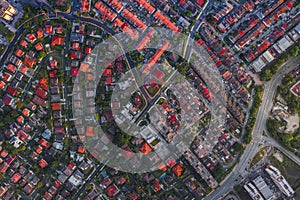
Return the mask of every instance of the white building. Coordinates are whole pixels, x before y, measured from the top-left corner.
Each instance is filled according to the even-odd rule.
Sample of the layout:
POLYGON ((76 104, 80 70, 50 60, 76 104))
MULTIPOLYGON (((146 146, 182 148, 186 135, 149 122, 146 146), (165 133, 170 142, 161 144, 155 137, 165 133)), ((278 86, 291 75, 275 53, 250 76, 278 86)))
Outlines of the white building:
POLYGON ((270 176, 274 182, 283 193, 288 197, 292 197, 294 195, 294 191, 293 189, 286 180, 281 174, 279 170, 273 166, 270 165, 270 166, 265 169, 266 171, 270 176))

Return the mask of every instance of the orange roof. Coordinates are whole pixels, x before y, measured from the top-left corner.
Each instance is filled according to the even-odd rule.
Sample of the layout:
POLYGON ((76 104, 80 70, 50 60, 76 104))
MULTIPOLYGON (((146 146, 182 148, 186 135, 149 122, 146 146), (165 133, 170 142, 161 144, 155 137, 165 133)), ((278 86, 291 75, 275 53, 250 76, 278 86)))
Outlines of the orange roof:
POLYGON ((23 116, 19 116, 17 117, 17 121, 19 124, 23 124, 24 123, 24 119, 23 116))
POLYGON ((37 36, 38 38, 42 38, 44 36, 44 32, 42 28, 39 28, 37 31, 37 36))
POLYGON ((86 129, 86 136, 90 136, 90 137, 94 136, 94 127, 92 126, 88 126, 86 129))
POLYGON ((46 140, 42 138, 42 140, 41 138, 38 142, 38 144, 46 148, 49 148, 50 147, 50 143, 46 141, 46 140))
POLYGON ((143 38, 137 46, 137 48, 136 46, 137 51, 142 51, 145 47, 148 43, 149 44, 150 41, 155 33, 156 32, 152 29, 151 28, 147 35, 143 38))
POLYGON ((15 66, 12 64, 8 64, 6 68, 10 71, 10 72, 15 73, 17 69, 16 66, 15 66))
POLYGON ((8 155, 8 152, 5 150, 4 150, 2 151, 1 151, 0 155, 3 159, 4 158, 8 155))
POLYGON ((174 31, 178 32, 179 31, 178 27, 176 27, 170 19, 162 14, 160 11, 156 11, 154 15, 156 18, 157 18, 164 24, 169 28, 174 31))
POLYGON ((4 81, 0 81, 0 89, 4 89, 4 88, 6 84, 4 81))
POLYGON ((29 109, 25 108, 24 108, 22 112, 22 114, 26 117, 28 117, 30 113, 29 109))
POLYGON ((97 10, 106 18, 108 18, 111 22, 117 15, 114 13, 102 3, 99 1, 94 5, 97 10))
POLYGON ((81 71, 84 72, 90 72, 89 65, 90 64, 85 63, 81 63, 80 68, 81 71))
POLYGON ((59 103, 52 103, 51 106, 52 110, 55 111, 61 110, 61 104, 59 103))
POLYGON ((176 176, 180 177, 182 175, 183 169, 182 165, 180 164, 175 165, 172 169, 172 170, 176 176))
POLYGON ((149 13, 152 13, 156 10, 155 9, 151 4, 144 0, 135 0, 138 4, 145 8, 149 13))
POLYGON ((133 13, 126 9, 125 8, 122 12, 122 13, 124 16, 125 17, 129 19, 139 28, 145 29, 147 27, 141 20, 136 17, 133 13))
POLYGON ((34 67, 32 66, 36 64, 36 61, 33 59, 26 56, 25 56, 24 60, 22 62, 24 65, 30 68, 34 67))
POLYGON ((24 74, 27 74, 25 73, 29 70, 28 69, 26 66, 22 65, 20 70, 19 71, 24 74))
POLYGON ((113 23, 114 25, 119 27, 120 28, 125 32, 134 40, 138 39, 138 33, 133 31, 133 30, 126 25, 120 18, 116 18, 118 19, 115 19, 113 23))
POLYGON ((140 151, 145 155, 146 155, 152 151, 151 147, 150 146, 146 141, 142 146, 141 148, 140 146, 140 151))
POLYGON ((116 9, 118 11, 122 9, 123 5, 117 0, 108 0, 108 2, 111 6, 112 4, 112 7, 116 9))
POLYGON ((63 33, 63 27, 60 26, 56 28, 56 33, 60 34, 63 33))
POLYGON ((59 45, 63 45, 62 44, 65 38, 60 36, 53 36, 52 39, 51 46, 59 45))
POLYGON ((40 159, 39 162, 39 166, 42 168, 46 168, 44 167, 48 166, 48 163, 43 159, 40 159))
POLYGON ((81 0, 81 8, 82 12, 86 12, 90 10, 90 7, 89 0, 81 0))
POLYGON ((85 148, 81 146, 79 147, 78 148, 78 153, 82 153, 82 155, 85 151, 85 148))
POLYGON ((20 44, 22 47, 26 47, 27 46, 27 42, 24 40, 23 39, 20 43, 20 44))
POLYGON ((21 49, 17 49, 15 53, 16 56, 21 57, 24 53, 21 49))
POLYGON ((36 50, 39 51, 43 49, 43 46, 41 42, 40 42, 36 44, 35 47, 36 50))
POLYGON ((168 168, 167 167, 164 163, 159 163, 157 166, 157 168, 163 171, 167 171, 168 168))
POLYGON ((150 59, 147 64, 143 72, 145 74, 149 73, 154 65, 155 64, 156 64, 159 59, 169 46, 170 43, 167 40, 156 52, 150 59))
POLYGON ((36 153, 38 153, 38 154, 42 153, 43 149, 39 144, 36 149, 36 153))
POLYGON ((11 177, 12 182, 16 183, 17 182, 21 179, 21 174, 19 173, 15 173, 12 177, 12 179, 11 177))

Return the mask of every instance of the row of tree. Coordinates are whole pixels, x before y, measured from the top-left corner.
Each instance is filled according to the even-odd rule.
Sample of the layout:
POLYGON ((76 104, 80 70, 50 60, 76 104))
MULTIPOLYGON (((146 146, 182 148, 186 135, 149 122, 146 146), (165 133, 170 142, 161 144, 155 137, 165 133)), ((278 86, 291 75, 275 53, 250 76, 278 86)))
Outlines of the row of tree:
POLYGON ((295 45, 288 51, 280 55, 271 65, 272 66, 268 68, 263 71, 262 72, 260 75, 260 79, 263 81, 267 81, 271 80, 271 79, 277 72, 280 66, 282 65, 289 59, 293 56, 297 56, 299 55, 300 45, 299 43, 295 45))
POLYGON ((263 91, 264 90, 263 86, 255 86, 255 93, 253 101, 253 103, 252 107, 250 111, 250 115, 246 127, 244 139, 244 144, 248 144, 251 142, 252 138, 252 134, 253 128, 255 124, 256 120, 256 116, 257 114, 262 101, 263 91))

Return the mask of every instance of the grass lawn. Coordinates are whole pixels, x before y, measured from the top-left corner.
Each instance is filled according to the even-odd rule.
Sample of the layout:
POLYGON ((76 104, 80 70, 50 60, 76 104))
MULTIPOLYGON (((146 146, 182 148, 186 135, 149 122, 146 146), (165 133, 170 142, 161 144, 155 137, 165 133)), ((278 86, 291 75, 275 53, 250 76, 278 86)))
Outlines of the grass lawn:
POLYGON ((159 87, 146 87, 147 92, 148 92, 151 97, 154 97, 159 90, 159 87))
MULTIPOLYGON (((285 177, 288 182, 292 187, 295 191, 299 186, 300 188, 300 166, 295 163, 290 159, 278 150, 275 150, 276 153, 280 153, 283 159, 283 162, 281 162, 273 155, 274 153, 270 156, 271 163, 277 168, 281 171, 282 175, 285 177)), ((299 191, 298 192, 299 194, 299 191)))
MULTIPOLYGON (((3 35, 6 39, 7 41, 11 41, 14 35, 15 34, 8 29, 1 23, 0 24, 0 31, 1 35, 3 35)), ((0 50, 1 52, 2 50, 2 46, 0 50)))
POLYGON ((264 158, 264 157, 267 153, 270 147, 265 147, 263 148, 262 148, 257 152, 252 160, 251 159, 250 168, 251 168, 264 158))

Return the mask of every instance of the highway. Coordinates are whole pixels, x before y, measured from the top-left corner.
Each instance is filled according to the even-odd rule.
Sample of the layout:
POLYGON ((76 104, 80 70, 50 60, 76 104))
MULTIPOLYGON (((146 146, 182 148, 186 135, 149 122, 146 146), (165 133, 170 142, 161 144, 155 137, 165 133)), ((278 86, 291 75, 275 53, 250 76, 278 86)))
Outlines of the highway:
POLYGON ((277 86, 281 83, 282 78, 288 73, 297 67, 300 62, 300 56, 292 58, 282 65, 276 74, 270 81, 265 83, 265 87, 262 100, 262 103, 257 115, 255 124, 253 130, 253 137, 252 141, 246 148, 239 162, 233 171, 227 177, 224 181, 220 183, 220 187, 215 190, 204 199, 210 200, 221 199, 223 195, 227 193, 236 183, 237 185, 236 179, 247 174, 248 173, 247 168, 249 163, 256 153, 261 147, 259 145, 263 143, 263 140, 266 140, 270 146, 274 146, 283 152, 287 156, 298 164, 300 164, 300 159, 295 155, 291 152, 282 147, 278 142, 271 138, 266 139, 262 134, 266 129, 266 123, 268 118, 268 114, 272 108, 273 98, 275 94, 277 86))

